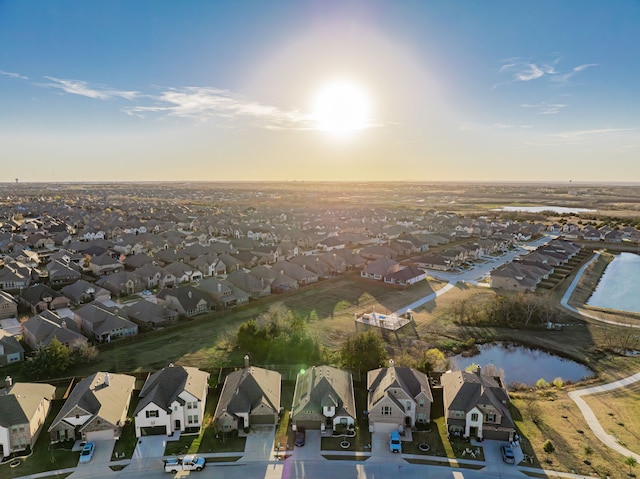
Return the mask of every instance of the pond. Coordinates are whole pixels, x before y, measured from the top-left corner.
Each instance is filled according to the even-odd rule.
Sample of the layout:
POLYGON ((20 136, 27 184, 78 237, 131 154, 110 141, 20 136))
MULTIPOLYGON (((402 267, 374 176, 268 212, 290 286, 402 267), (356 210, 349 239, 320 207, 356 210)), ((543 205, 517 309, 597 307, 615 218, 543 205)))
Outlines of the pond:
POLYGON ((640 256, 632 253, 622 253, 615 257, 605 270, 596 288, 587 302, 587 305, 618 310, 640 313, 640 256))
POLYGON ((506 206, 499 208, 495 209, 494 211, 520 212, 539 213, 545 211, 551 211, 558 214, 575 214, 583 212, 592 212, 597 210, 585 208, 572 207, 550 206, 506 206))
POLYGON ((592 371, 580 363, 551 354, 541 350, 511 343, 490 343, 478 346, 480 353, 473 356, 466 356, 458 355, 451 358, 451 368, 455 370, 462 370, 472 364, 478 364, 482 367, 492 365, 504 371, 505 384, 522 383, 533 387, 541 377, 550 383, 559 376, 565 382, 569 381, 575 382, 593 375, 592 371))

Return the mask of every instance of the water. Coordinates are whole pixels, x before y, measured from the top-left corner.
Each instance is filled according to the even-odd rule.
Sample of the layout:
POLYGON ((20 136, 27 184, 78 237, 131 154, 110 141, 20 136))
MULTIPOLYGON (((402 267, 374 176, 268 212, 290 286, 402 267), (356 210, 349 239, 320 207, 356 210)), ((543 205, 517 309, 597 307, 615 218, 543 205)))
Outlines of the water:
POLYGON ((633 253, 622 253, 615 257, 613 261, 608 265, 595 290, 587 302, 587 305, 618 310, 640 313, 640 256, 633 253))
POLYGON ((574 382, 593 375, 592 371, 580 363, 551 354, 544 351, 510 343, 493 343, 479 346, 480 353, 471 357, 465 357, 458 355, 451 358, 451 368, 455 370, 462 370, 472 364, 478 364, 483 367, 491 363, 504 371, 505 384, 518 383, 523 383, 529 386, 534 386, 541 377, 550 383, 559 376, 565 382, 569 381, 574 382))
POLYGON ((545 211, 551 211, 558 214, 574 214, 584 212, 592 212, 597 210, 585 208, 570 207, 552 206, 506 206, 499 208, 495 209, 495 211, 509 211, 511 212, 515 211, 533 213, 539 213, 545 211))

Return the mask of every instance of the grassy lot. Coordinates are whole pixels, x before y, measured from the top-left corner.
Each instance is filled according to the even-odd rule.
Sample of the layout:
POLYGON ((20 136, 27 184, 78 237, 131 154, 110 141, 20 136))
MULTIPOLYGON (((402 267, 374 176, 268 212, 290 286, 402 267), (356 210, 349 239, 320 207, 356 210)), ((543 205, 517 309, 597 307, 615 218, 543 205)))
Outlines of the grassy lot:
POLYGON ((576 405, 567 395, 564 390, 550 392, 547 396, 541 396, 537 391, 512 393, 512 414, 522 437, 521 446, 524 452, 533 457, 533 464, 527 462, 522 465, 547 468, 576 473, 604 477, 608 475, 613 479, 627 477, 623 464, 624 458, 602 444, 592 433, 576 405), (555 452, 549 456, 550 463, 546 463, 547 457, 543 450, 543 445, 549 439, 555 446, 555 452), (536 408, 540 419, 536 424, 531 420, 530 407, 536 408), (590 448, 593 452, 587 455, 584 447, 590 448), (589 465, 583 461, 590 461, 589 465))
POLYGON ((596 395, 583 396, 585 400, 595 413, 600 423, 608 434, 615 436, 622 445, 635 452, 640 453, 640 384, 637 383, 631 386, 596 395))
MULTIPOLYGON (((71 452, 72 443, 67 443, 56 446, 50 445, 50 436, 47 430, 62 407, 63 401, 58 400, 54 400, 49 414, 32 452, 30 456, 22 459, 22 463, 19 467, 11 468, 8 464, 0 465, 0 476, 4 479, 9 479, 41 472, 76 467, 79 459, 79 452, 71 452)), ((67 476, 68 474, 49 476, 51 477, 62 478, 67 476)))

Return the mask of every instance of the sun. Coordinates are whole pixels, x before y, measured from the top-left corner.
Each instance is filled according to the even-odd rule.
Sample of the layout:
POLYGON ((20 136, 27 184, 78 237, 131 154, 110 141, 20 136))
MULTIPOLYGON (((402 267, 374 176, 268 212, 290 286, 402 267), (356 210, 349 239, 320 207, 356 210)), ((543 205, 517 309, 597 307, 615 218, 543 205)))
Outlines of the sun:
POLYGON ((317 129, 337 133, 349 133, 367 127, 370 122, 370 102, 365 90, 356 83, 345 81, 335 81, 324 86, 318 91, 314 99, 312 116, 317 129))

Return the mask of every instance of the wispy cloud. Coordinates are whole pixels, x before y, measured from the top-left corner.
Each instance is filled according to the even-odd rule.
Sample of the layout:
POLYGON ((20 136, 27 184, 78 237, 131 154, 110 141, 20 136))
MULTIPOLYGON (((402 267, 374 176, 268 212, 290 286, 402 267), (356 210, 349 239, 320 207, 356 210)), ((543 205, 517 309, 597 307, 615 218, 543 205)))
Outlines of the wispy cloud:
POLYGON ((8 72, 0 70, 0 75, 6 76, 19 79, 28 80, 29 78, 20 74, 12 72, 8 72))
POLYGON ((538 109, 538 114, 543 115, 551 115, 559 113, 563 109, 567 107, 567 104, 551 103, 542 102, 537 104, 522 104, 521 107, 525 108, 538 109))
POLYGON ((543 78, 547 78, 554 82, 562 84, 567 84, 573 76, 589 68, 599 66, 596 64, 584 64, 574 67, 568 71, 560 68, 559 65, 563 58, 560 55, 549 61, 527 60, 520 58, 511 58, 504 61, 502 65, 497 72, 502 75, 508 75, 510 79, 504 82, 495 84, 494 88, 501 85, 519 82, 528 82, 543 78))
POLYGON ((500 122, 494 123, 494 128, 502 129, 521 128, 533 128, 533 125, 527 124, 512 124, 500 122))
POLYGON ((227 90, 207 87, 169 88, 156 96, 149 96, 151 104, 128 107, 123 110, 129 114, 141 116, 152 113, 204 121, 215 118, 224 118, 232 121, 241 119, 251 121, 254 125, 270 129, 312 129, 312 120, 311 115, 295 110, 284 110, 274 106, 264 104, 250 100, 227 90))
POLYGON ((582 130, 578 130, 562 132, 554 134, 553 137, 560 141, 576 141, 588 138, 616 133, 627 132, 637 130, 634 128, 602 128, 600 129, 582 130))
POLYGON ((107 100, 117 98, 121 98, 129 100, 133 100, 141 96, 140 92, 123 90, 117 90, 99 85, 92 86, 88 82, 77 80, 69 80, 46 76, 45 78, 51 82, 43 85, 45 86, 61 90, 66 93, 83 96, 94 99, 107 100))

